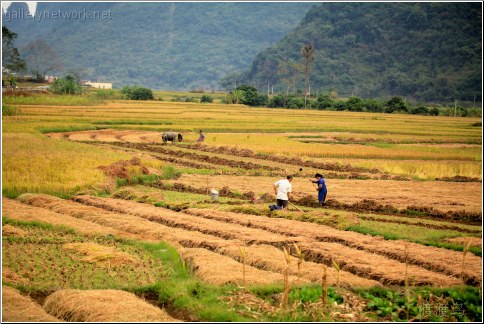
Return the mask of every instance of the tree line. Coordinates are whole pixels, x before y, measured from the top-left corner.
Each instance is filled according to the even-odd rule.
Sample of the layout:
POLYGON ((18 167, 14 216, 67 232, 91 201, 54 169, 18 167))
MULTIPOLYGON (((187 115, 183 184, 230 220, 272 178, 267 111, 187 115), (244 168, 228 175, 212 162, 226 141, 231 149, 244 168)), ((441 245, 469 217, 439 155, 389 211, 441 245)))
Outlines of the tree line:
POLYGON ((334 93, 325 94, 321 94, 315 97, 309 97, 299 92, 299 95, 291 94, 278 94, 274 95, 260 94, 255 86, 247 85, 239 85, 223 99, 223 103, 230 104, 242 104, 254 107, 283 108, 288 109, 305 109, 322 110, 345 111, 363 112, 384 113, 404 113, 408 114, 436 116, 441 115, 451 116, 470 117, 481 116, 481 109, 464 107, 456 104, 445 108, 429 107, 422 103, 409 103, 403 97, 395 96, 388 100, 378 99, 367 99, 356 96, 349 97, 348 99, 337 98, 333 98, 334 93))

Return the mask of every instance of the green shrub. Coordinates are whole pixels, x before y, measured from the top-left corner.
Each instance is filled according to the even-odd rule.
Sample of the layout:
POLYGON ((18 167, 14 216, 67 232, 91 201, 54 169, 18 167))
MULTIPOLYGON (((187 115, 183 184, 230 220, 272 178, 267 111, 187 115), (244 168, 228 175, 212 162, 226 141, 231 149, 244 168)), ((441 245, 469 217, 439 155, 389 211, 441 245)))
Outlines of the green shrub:
POLYGON ((290 97, 287 102, 287 108, 292 109, 300 109, 304 108, 304 99, 300 97, 290 97))
POLYGON ((125 96, 125 98, 132 100, 153 100, 154 96, 152 90, 148 88, 145 88, 137 86, 125 86, 121 89, 121 93, 125 96))
POLYGON ((346 109, 350 111, 363 111, 363 107, 364 103, 362 99, 358 97, 354 96, 348 99, 346 103, 346 109))
POLYGON ((429 114, 429 109, 423 105, 422 104, 418 104, 417 106, 411 108, 410 113, 413 114, 425 115, 429 114))
POLYGON ((434 107, 429 110, 429 114, 433 116, 438 116, 439 114, 439 109, 435 107, 434 107))
POLYGON ((314 103, 314 108, 320 109, 321 110, 326 109, 331 107, 334 102, 333 101, 328 95, 319 95, 314 103))
POLYGON ((200 100, 201 103, 211 103, 213 102, 213 98, 210 96, 206 95, 202 95, 202 96, 200 100))
POLYGON ((72 75, 68 75, 63 78, 57 79, 56 79, 50 87, 50 89, 53 93, 60 94, 79 94, 81 91, 81 87, 77 79, 72 75))

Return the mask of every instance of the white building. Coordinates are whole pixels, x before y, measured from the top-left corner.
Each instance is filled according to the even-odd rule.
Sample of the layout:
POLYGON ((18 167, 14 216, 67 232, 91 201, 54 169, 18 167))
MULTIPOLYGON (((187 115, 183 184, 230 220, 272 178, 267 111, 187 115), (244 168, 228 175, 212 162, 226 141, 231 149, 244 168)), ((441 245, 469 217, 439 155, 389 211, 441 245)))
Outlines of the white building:
POLYGON ((82 82, 82 84, 94 87, 94 88, 105 89, 112 89, 112 83, 104 82, 98 82, 84 81, 86 82, 82 82))

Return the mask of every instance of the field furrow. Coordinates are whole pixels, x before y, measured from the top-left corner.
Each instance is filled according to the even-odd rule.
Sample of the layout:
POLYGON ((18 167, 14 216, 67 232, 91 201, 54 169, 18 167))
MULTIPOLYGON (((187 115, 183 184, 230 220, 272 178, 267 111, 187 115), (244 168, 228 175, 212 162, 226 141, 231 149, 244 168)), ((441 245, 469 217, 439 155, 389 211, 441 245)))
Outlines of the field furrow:
POLYGON ((245 169, 247 170, 260 169, 272 171, 273 170, 281 170, 281 168, 268 165, 263 165, 248 161, 242 161, 239 159, 230 159, 217 156, 211 156, 204 154, 200 154, 182 151, 180 150, 164 148, 163 145, 159 145, 152 143, 148 144, 140 143, 114 142, 110 144, 118 146, 137 149, 137 150, 146 151, 183 158, 192 159, 190 160, 200 161, 216 165, 228 166, 245 169))
MULTIPOLYGON (((71 218, 90 227, 100 224, 113 231, 121 228, 125 231, 136 235, 138 239, 164 240, 178 247, 182 252, 184 248, 203 248, 207 250, 216 252, 218 260, 223 259, 222 265, 228 262, 237 262, 238 258, 234 253, 228 253, 223 251, 233 251, 233 247, 244 246, 243 240, 226 240, 194 231, 173 228, 128 214, 119 214, 102 209, 77 203, 46 195, 25 194, 18 198, 25 203, 31 204, 35 207, 15 202, 17 210, 25 209, 29 211, 49 214, 53 214, 57 217, 69 219, 71 218)), ((262 260, 247 262, 246 264, 266 273, 265 278, 273 277, 279 281, 280 277, 274 277, 271 273, 278 272, 281 268, 279 260, 275 260, 271 256, 262 260), (261 266, 264 262, 278 265, 266 266, 261 266)), ((362 286, 369 287, 379 284, 375 281, 358 277, 343 270, 340 275, 340 283, 352 286, 362 286)), ((318 280, 317 265, 310 262, 312 270, 302 272, 301 278, 310 281, 318 280)), ((191 254, 192 263, 198 264, 203 261, 197 260, 198 256, 206 255, 199 253, 191 254)), ((219 274, 209 275, 205 267, 203 274, 215 280, 219 274)), ((277 257, 281 257, 281 251, 271 246, 270 253, 277 251, 277 257)), ((230 277, 232 273, 226 270, 225 274, 230 277)), ((225 278, 217 278, 218 282, 225 278)), ((293 270, 290 274, 297 275, 293 270)), ((224 265, 217 267, 224 269, 224 265)), ((251 250, 254 245, 247 248, 251 250)), ((239 263, 240 269, 243 264, 239 263)), ((235 280, 233 278, 226 281, 235 280)), ((330 277, 329 282, 333 282, 330 277)), ((292 242, 289 238, 288 243, 292 242)))
MULTIPOLYGON (((320 263, 331 265, 334 261, 338 263, 341 268, 351 273, 378 281, 385 285, 397 285, 404 286, 406 278, 405 274, 407 270, 405 263, 400 262, 375 254, 360 250, 353 249, 336 243, 318 243, 308 244, 302 243, 300 247, 309 260, 320 263)), ((408 265, 408 272, 411 283, 416 286, 425 285, 443 286, 446 287, 462 284, 462 281, 456 278, 437 273, 415 265, 408 265)))
MULTIPOLYGON (((321 250, 308 249, 308 254, 318 261, 331 266, 331 259, 336 259, 343 256, 351 266, 344 266, 351 272, 357 274, 361 274, 365 277, 378 280, 383 283, 393 283, 402 284, 404 280, 405 265, 397 260, 387 258, 383 253, 373 253, 376 251, 360 251, 348 246, 336 243, 322 242, 318 243, 313 241, 327 227, 320 227, 316 229, 309 229, 314 224, 308 224, 296 222, 292 224, 287 223, 286 226, 298 226, 299 233, 292 232, 290 241, 286 238, 285 243, 288 244, 299 241, 301 245, 307 247, 317 245, 321 250), (386 273, 381 271, 383 265, 390 266, 394 269, 394 273, 386 273), (373 267, 367 265, 366 260, 375 259, 373 267), (301 236, 304 239, 296 239, 301 236), (323 251, 325 256, 321 256, 323 251), (337 249, 338 253, 333 252, 337 249)), ((155 207, 136 203, 128 201, 122 201, 114 199, 85 196, 79 196, 74 199, 83 203, 97 206, 103 208, 114 209, 119 212, 146 215, 143 217, 156 218, 162 217, 166 212, 155 207)), ((457 279, 433 272, 418 266, 412 265, 412 270, 416 277, 415 282, 420 285, 428 284, 445 285, 457 285, 460 281, 457 279)), ((268 239, 274 231, 265 229, 257 234, 266 236, 266 242, 261 242, 256 240, 248 243, 267 243, 277 246, 284 241, 284 238, 278 242, 268 239)), ((211 225, 221 231, 232 222, 219 221, 214 219, 211 225)), ((327 230, 332 229, 336 238, 338 231, 341 238, 346 232, 336 230, 328 227, 327 230)), ((173 217, 186 218, 183 213, 174 213, 173 217)), ((255 234, 253 227, 246 227, 249 233, 255 234)), ((241 237, 243 241, 246 233, 240 231, 239 226, 235 229, 244 235, 241 237)), ((267 221, 269 220, 260 218, 259 221, 263 220, 267 221)), ((200 221, 191 219, 191 221, 198 222, 200 221)), ((246 215, 240 215, 242 218, 246 215)), ((395 245, 400 244, 397 241, 395 245)), ((358 237, 354 240, 357 242, 358 237)), ((210 226, 209 222, 206 226, 210 226)))
MULTIPOLYGON (((385 240, 381 237, 370 236, 352 232, 338 230, 331 227, 317 224, 300 222, 291 220, 276 218, 269 219, 258 216, 240 214, 202 209, 191 209, 186 212, 202 217, 206 217, 227 222, 234 222, 248 226, 257 227, 269 231, 285 235, 302 236, 322 242, 333 242, 356 249, 365 251, 377 255, 382 255, 400 261, 405 261, 405 245, 408 250, 408 259, 410 263, 424 267, 429 270, 442 272, 458 278, 462 275, 462 253, 445 249, 427 246, 400 240, 385 240)), ((469 254, 465 260, 465 275, 468 281, 476 285, 480 282, 482 267, 482 258, 469 254)))
MULTIPOLYGON (((201 248, 186 248, 181 251, 183 258, 187 263, 188 268, 195 272, 197 276, 207 282, 214 284, 221 285, 229 283, 240 285, 258 285, 274 283, 283 283, 283 274, 274 272, 261 270, 247 264, 244 268, 243 264, 229 257, 201 248)), ((298 279, 294 276, 289 276, 290 282, 294 282, 298 279)), ((304 278, 301 283, 308 282, 304 278)))
MULTIPOLYGON (((323 264, 303 260, 298 269, 298 259, 296 256, 291 259, 289 266, 289 274, 303 278, 308 279, 313 282, 320 282, 325 267, 328 275, 328 284, 335 285, 338 283, 345 285, 351 285, 359 287, 370 287, 380 285, 377 281, 358 276, 346 271, 341 271, 339 278, 337 272, 334 267, 329 267, 323 264)), ((275 272, 282 273, 286 266, 284 256, 284 252, 274 246, 264 245, 252 245, 244 247, 247 253, 244 261, 257 268, 275 272)), ((227 255, 241 262, 240 248, 232 245, 226 245, 215 249, 216 252, 225 255, 227 255)))
POLYGON ((11 199, 3 198, 2 201, 2 215, 9 218, 20 221, 36 221, 59 226, 64 226, 75 229, 77 231, 85 235, 95 235, 99 234, 106 235, 110 234, 135 239, 140 239, 147 240, 147 238, 124 231, 117 230, 110 227, 99 225, 99 224, 52 211, 46 209, 23 204, 11 199))
POLYGON ((303 240, 302 238, 292 237, 290 239, 286 236, 269 232, 254 228, 250 228, 232 223, 228 223, 206 219, 187 214, 175 212, 145 204, 141 204, 117 199, 107 198, 101 198, 90 196, 74 196, 73 200, 80 203, 105 209, 106 210, 130 214, 172 227, 178 227, 192 231, 196 231, 229 240, 234 239, 242 240, 248 244, 270 244, 280 246, 303 240))

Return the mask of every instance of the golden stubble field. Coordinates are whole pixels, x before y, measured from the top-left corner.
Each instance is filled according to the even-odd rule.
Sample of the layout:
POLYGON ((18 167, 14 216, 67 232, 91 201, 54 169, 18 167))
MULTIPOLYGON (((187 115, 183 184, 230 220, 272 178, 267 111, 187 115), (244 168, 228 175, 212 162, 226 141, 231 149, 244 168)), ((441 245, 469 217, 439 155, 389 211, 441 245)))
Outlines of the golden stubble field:
POLYGON ((439 287, 480 286, 482 282, 481 247, 473 241, 482 239, 482 231, 476 221, 482 222, 482 127, 475 126, 476 119, 320 111, 282 110, 255 108, 233 105, 114 101, 102 105, 80 106, 21 105, 22 115, 3 118, 2 149, 2 215, 3 279, 3 320, 65 320, 74 313, 76 320, 124 321, 137 309, 146 309, 144 321, 201 320, 203 316, 156 308, 133 294, 121 294, 121 289, 133 290, 166 281, 170 275, 159 263, 131 241, 166 242, 175 247, 184 265, 199 280, 217 286, 231 285, 321 284, 322 273, 327 273, 326 284, 347 289, 342 310, 327 312, 336 321, 349 318, 369 320, 363 313, 365 302, 351 309, 349 301, 357 297, 350 287, 405 287, 410 286, 439 287), (269 213, 266 202, 260 203, 260 197, 273 195, 272 184, 287 174, 294 174, 294 198, 305 210, 269 213), (121 179, 104 174, 100 166, 115 168, 113 162, 137 158, 147 171, 135 187, 131 177, 121 179), (325 174, 331 205, 322 209, 313 208, 311 201, 316 201, 316 191, 308 180, 316 171, 325 174), (184 134, 184 142, 162 145, 160 133, 169 129, 184 134), (133 305, 110 314, 100 311, 114 299, 133 305), (224 189, 231 201, 212 202, 207 194, 210 189, 224 189), (359 204, 369 201, 374 205, 391 206, 391 210, 358 209, 359 204), (174 167, 180 174, 163 180, 166 167, 174 167), (195 142, 200 128, 208 135, 203 145, 195 142), (114 255, 136 261, 115 265, 114 255), (32 310, 26 318, 17 310, 23 306, 32 310), (418 211, 416 215, 396 214, 405 209, 418 211), (59 228, 34 227, 35 221, 59 228), (397 223, 399 234, 387 235, 397 223), (296 262, 299 248, 305 261, 296 262), (26 299, 26 291, 36 291, 35 296, 26 299), (292 255, 292 264, 285 253, 286 247, 292 255), (16 257, 23 250, 28 258, 16 257), (469 254, 470 241, 474 249, 469 254))

